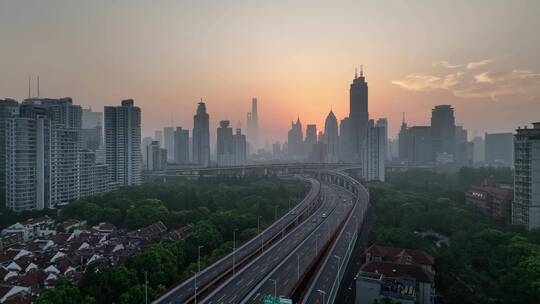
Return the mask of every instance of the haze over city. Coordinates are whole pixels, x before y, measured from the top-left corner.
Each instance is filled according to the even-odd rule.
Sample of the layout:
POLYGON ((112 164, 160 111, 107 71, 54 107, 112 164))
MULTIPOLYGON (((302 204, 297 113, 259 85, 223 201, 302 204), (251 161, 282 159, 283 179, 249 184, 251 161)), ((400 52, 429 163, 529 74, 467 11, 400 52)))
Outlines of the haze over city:
POLYGON ((389 118, 389 136, 396 137, 404 111, 409 124, 428 125, 431 108, 437 104, 451 104, 455 107, 457 123, 466 125, 471 136, 486 131, 510 132, 518 125, 534 120, 534 114, 540 112, 540 61, 536 59, 540 50, 540 39, 535 39, 540 23, 537 17, 540 6, 538 1, 457 1, 453 2, 391 1, 342 1, 336 2, 314 1, 151 1, 1 1, 0 6, 1 69, 0 90, 5 96, 20 99, 28 97, 28 75, 40 76, 42 97, 73 97, 76 103, 97 109, 125 98, 133 98, 143 111, 143 136, 153 135, 153 131, 169 124, 172 116, 175 125, 190 126, 197 101, 202 97, 207 104, 213 131, 221 119, 229 119, 234 127, 239 120, 245 125, 245 112, 249 110, 251 97, 258 96, 261 128, 269 141, 284 140, 291 121, 299 115, 303 123, 316 123, 321 130, 326 116, 331 107, 339 120, 348 115, 348 86, 356 69, 363 65, 370 87, 370 116, 389 118))

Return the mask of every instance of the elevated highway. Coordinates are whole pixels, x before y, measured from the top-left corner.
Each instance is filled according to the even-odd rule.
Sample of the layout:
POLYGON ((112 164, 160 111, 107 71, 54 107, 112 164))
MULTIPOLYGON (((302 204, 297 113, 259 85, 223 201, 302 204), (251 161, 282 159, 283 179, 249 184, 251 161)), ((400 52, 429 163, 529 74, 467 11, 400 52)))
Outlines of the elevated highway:
POLYGON ((173 288, 152 303, 194 303, 196 289, 198 294, 197 303, 260 303, 263 295, 274 295, 292 298, 303 303, 330 303, 334 300, 346 266, 351 255, 358 233, 362 228, 364 218, 369 207, 369 196, 367 190, 356 180, 339 169, 360 169, 349 164, 318 167, 313 164, 277 164, 272 165, 219 168, 206 168, 202 171, 161 172, 154 176, 167 177, 179 177, 185 174, 194 175, 248 174, 246 170, 267 174, 285 174, 298 173, 311 175, 312 190, 305 199, 290 212, 260 234, 236 250, 205 269, 197 277, 197 288, 194 276, 173 288), (234 258, 237 262, 235 272, 231 271, 234 258))

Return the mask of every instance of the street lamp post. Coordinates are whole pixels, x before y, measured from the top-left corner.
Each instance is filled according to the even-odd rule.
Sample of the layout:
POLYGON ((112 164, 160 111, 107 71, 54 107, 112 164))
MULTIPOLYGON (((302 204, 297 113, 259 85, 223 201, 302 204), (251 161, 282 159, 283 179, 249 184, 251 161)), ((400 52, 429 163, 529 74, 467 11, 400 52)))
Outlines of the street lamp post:
POLYGON ((336 255, 333 256, 338 260, 338 265, 337 274, 338 278, 339 278, 341 266, 341 257, 336 255))
MULTIPOLYGON (((264 240, 263 236, 259 236, 261 240, 261 254, 264 250, 264 240)), ((261 216, 258 216, 257 229, 258 232, 256 233, 259 234, 260 232, 260 222, 261 216)))
POLYGON ((317 292, 319 292, 322 296, 322 303, 325 304, 325 298, 326 292, 320 289, 318 289, 317 292))
POLYGON ((236 249, 235 245, 236 239, 236 231, 239 229, 234 229, 233 232, 233 266, 232 271, 233 269, 233 276, 235 273, 235 253, 236 249))
POLYGON ((299 280, 300 272, 299 266, 299 262, 301 254, 297 253, 296 252, 297 260, 297 280, 299 280))
POLYGON ((198 246, 198 271, 199 272, 195 273, 195 291, 194 300, 195 304, 197 303, 197 290, 198 288, 197 283, 197 279, 199 274, 201 270, 200 262, 201 252, 200 254, 201 248, 205 247, 203 245, 199 245, 201 246, 198 246))

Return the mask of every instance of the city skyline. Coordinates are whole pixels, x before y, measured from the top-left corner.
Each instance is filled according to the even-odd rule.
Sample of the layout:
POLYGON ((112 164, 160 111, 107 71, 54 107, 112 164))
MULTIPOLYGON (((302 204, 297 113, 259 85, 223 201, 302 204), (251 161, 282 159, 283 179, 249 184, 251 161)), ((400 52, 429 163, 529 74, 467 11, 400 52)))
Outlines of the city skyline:
POLYGON ((165 11, 162 3, 119 2, 112 6, 99 2, 65 6, 58 2, 38 3, 19 1, 0 4, 1 29, 0 34, 4 41, 18 41, 3 48, 7 60, 0 62, 0 68, 11 72, 0 76, 0 88, 4 96, 21 100, 27 96, 29 74, 34 77, 33 91, 36 92, 35 76, 40 75, 40 95, 50 97, 71 96, 76 103, 98 109, 126 98, 136 99, 144 113, 142 136, 149 136, 174 114, 174 126, 189 126, 196 101, 203 97, 211 114, 210 131, 214 130, 222 119, 244 122, 252 96, 258 96, 260 128, 267 137, 258 139, 260 144, 285 139, 289 122, 299 115, 304 124, 315 124, 322 131, 326 115, 331 108, 339 121, 348 115, 347 86, 354 74, 354 69, 362 64, 370 83, 370 117, 387 117, 389 121, 389 137, 396 137, 403 111, 410 125, 427 125, 430 109, 437 104, 452 104, 456 109, 457 123, 467 126, 471 136, 488 132, 511 132, 516 126, 534 120, 534 112, 539 110, 540 63, 531 56, 540 50, 540 42, 530 38, 538 24, 534 14, 540 4, 533 2, 511 5, 500 1, 480 2, 468 5, 436 3, 425 5, 418 2, 396 3, 391 13, 381 4, 344 2, 340 5, 315 3, 271 5, 238 2, 229 4, 174 4, 165 11), (84 9, 87 17, 79 22, 73 19, 84 9), (291 29, 287 35, 282 34, 284 26, 291 29), (273 22, 276 18, 282 19, 281 25, 273 22), (523 35, 513 35, 518 29, 523 35))

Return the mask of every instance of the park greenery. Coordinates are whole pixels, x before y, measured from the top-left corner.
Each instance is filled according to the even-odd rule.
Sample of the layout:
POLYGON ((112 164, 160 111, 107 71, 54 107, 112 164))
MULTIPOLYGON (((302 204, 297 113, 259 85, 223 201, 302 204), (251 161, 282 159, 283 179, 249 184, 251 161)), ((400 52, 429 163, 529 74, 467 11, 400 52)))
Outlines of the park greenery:
POLYGON ((295 179, 284 180, 273 177, 260 178, 256 177, 236 178, 224 178, 200 179, 196 181, 183 180, 149 183, 138 186, 125 188, 99 196, 87 198, 68 205, 59 215, 60 219, 74 218, 85 220, 90 224, 102 222, 112 222, 121 229, 137 229, 161 220, 170 229, 190 224, 194 225, 193 232, 183 240, 177 241, 163 239, 128 259, 125 265, 113 267, 97 268, 89 267, 78 284, 67 281, 60 282, 56 287, 45 292, 39 297, 36 303, 44 304, 61 303, 145 303, 145 275, 148 281, 148 297, 151 301, 172 285, 186 278, 197 270, 198 246, 203 246, 201 250, 201 268, 231 251, 233 244, 233 231, 237 230, 236 238, 237 244, 255 235, 259 215, 262 229, 275 219, 276 211, 278 216, 288 211, 290 200, 298 201, 303 198, 309 188, 306 183, 295 179))
POLYGON ((479 183, 486 177, 492 177, 497 183, 512 184, 512 171, 506 168, 462 168, 457 174, 446 174, 413 170, 406 172, 390 174, 387 178, 387 183, 370 183, 369 188, 376 219, 375 226, 371 234, 372 241, 383 245, 424 250, 435 256, 436 281, 435 286, 445 303, 540 303, 540 230, 527 231, 521 227, 508 225, 502 226, 497 224, 489 218, 470 208, 465 203, 464 192, 472 183, 479 183), (421 237, 420 232, 433 231, 449 237, 449 245, 438 249, 432 240, 421 237))

